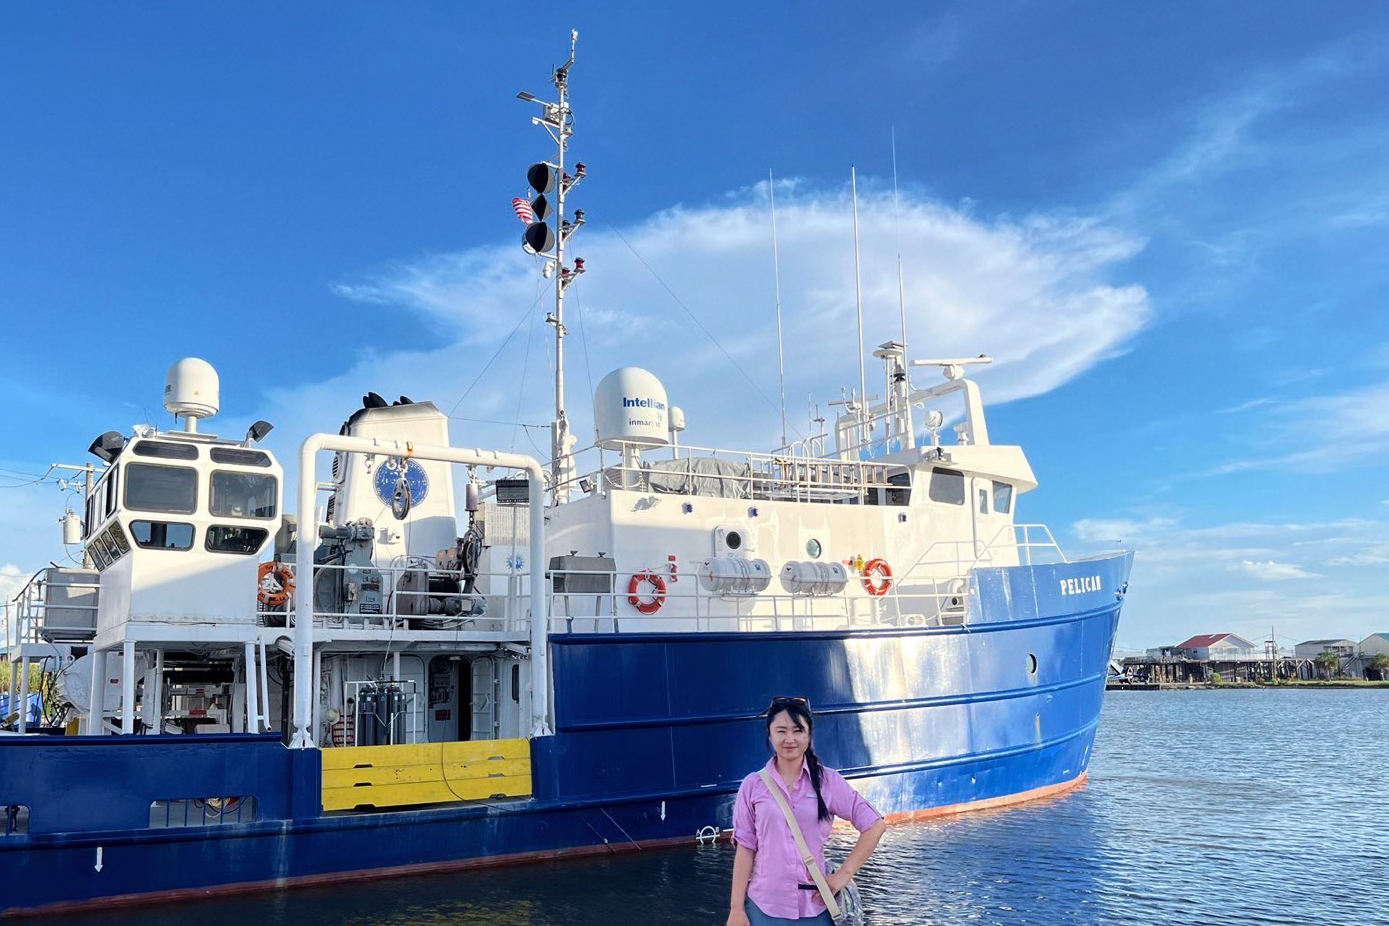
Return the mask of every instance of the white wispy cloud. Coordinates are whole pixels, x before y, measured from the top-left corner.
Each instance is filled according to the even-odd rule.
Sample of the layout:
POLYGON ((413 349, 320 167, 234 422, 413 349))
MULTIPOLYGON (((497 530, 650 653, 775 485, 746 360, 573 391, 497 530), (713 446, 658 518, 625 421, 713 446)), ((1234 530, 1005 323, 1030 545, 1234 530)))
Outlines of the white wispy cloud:
POLYGON ((1263 400, 1246 404, 1245 410, 1259 409, 1262 427, 1247 441, 1260 453, 1227 461, 1202 471, 1201 475, 1218 476, 1279 467, 1314 468, 1318 471, 1337 471, 1368 463, 1378 466, 1389 451, 1389 379, 1337 393, 1282 400, 1263 400))
MULTIPOLYGON (((1044 393, 1121 351, 1153 315, 1144 289, 1112 280, 1143 241, 1091 218, 1059 214, 981 219, 909 191, 895 210, 890 189, 863 178, 859 207, 866 351, 900 334, 896 257, 901 248, 909 336, 915 356, 991 353, 997 362, 979 377, 989 400, 998 402, 1044 393)), ((692 443, 774 445, 779 425, 771 231, 765 182, 708 205, 676 207, 619 229, 589 208, 589 224, 572 242, 570 254, 585 259, 588 271, 570 290, 565 319, 570 406, 577 434, 591 433, 590 386, 612 367, 630 364, 647 367, 665 382, 671 401, 686 408, 692 443)), ((408 352, 372 351, 326 383, 271 392, 278 421, 317 430, 342 417, 365 389, 432 399, 449 411, 489 359, 493 364, 457 410, 458 417, 544 422, 550 419, 552 336, 542 317, 551 307, 536 261, 511 242, 397 263, 334 287, 343 297, 396 309, 402 325, 423 314, 442 335, 437 349, 408 352), (512 340, 491 360, 511 331, 512 340)), ((838 386, 857 384, 853 233, 847 190, 815 191, 802 182, 778 183, 778 225, 789 413, 792 431, 807 432, 806 396, 821 404, 839 397, 838 386)), ((466 443, 511 444, 512 429, 469 424, 466 443)), ((869 392, 880 392, 881 373, 869 357, 869 392)))
POLYGON ((1299 579, 1322 578, 1320 574, 1311 572, 1297 565, 1270 561, 1261 562, 1244 560, 1236 568, 1259 579, 1266 581, 1279 581, 1299 579))

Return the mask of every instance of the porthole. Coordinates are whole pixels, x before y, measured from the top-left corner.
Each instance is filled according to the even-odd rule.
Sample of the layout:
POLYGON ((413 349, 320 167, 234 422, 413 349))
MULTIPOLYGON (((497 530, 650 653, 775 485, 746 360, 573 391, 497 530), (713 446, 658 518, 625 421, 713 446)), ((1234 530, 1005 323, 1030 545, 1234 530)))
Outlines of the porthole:
POLYGON ((737 550, 741 548, 743 544, 743 539, 741 533, 737 531, 728 531, 725 536, 725 544, 729 550, 737 550))
POLYGON ((820 543, 817 539, 810 539, 806 545, 806 553, 813 559, 819 558, 822 552, 822 547, 820 543))
POLYGON ((1035 654, 1028 654, 1028 672, 1030 676, 1035 677, 1038 671, 1038 661, 1035 654))

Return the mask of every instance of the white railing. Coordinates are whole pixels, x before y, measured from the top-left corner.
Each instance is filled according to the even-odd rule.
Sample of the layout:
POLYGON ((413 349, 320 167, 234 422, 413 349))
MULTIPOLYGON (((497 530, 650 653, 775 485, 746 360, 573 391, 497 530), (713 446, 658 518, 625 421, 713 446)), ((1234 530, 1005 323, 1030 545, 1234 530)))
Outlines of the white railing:
POLYGON ((768 454, 686 446, 680 446, 670 456, 654 460, 649 452, 641 465, 629 466, 616 453, 611 464, 606 462, 605 451, 596 447, 585 448, 574 455, 597 453, 597 469, 590 469, 561 483, 561 488, 576 488, 586 494, 609 489, 626 489, 688 495, 709 495, 756 500, 829 501, 860 497, 869 489, 907 490, 908 486, 889 483, 889 471, 901 468, 868 461, 847 460, 837 457, 816 457, 793 454, 768 454), (704 461, 714 461, 722 466, 709 467, 704 461))
POLYGON ((1047 526, 1042 524, 1009 524, 1001 527, 986 541, 972 539, 938 540, 929 545, 915 564, 906 572, 905 577, 935 576, 944 572, 963 577, 976 567, 988 566, 1035 565, 1069 561, 1047 526))
MULTIPOLYGON (((475 591, 464 593, 467 577, 462 569, 446 570, 417 559, 401 565, 380 567, 360 565, 324 564, 314 566, 313 589, 296 583, 296 595, 314 594, 313 618, 316 629, 349 630, 382 627, 402 630, 449 632, 464 639, 469 633, 525 636, 529 627, 529 567, 475 574, 475 591), (320 599, 341 588, 345 607, 330 609, 320 607, 320 599), (451 582, 457 589, 430 591, 430 580, 451 582)), ((287 620, 292 627, 295 614, 274 610, 262 611, 260 620, 268 625, 287 620)))
MULTIPOLYGON (((958 626, 967 623, 968 593, 967 579, 958 583, 941 581, 903 583, 895 577, 881 595, 869 594, 866 577, 852 573, 842 591, 826 595, 789 594, 771 587, 754 595, 721 594, 704 589, 698 577, 699 562, 677 563, 675 573, 657 571, 665 586, 658 595, 647 582, 638 583, 637 601, 648 605, 659 599, 660 605, 653 613, 642 613, 631 603, 630 577, 609 572, 565 570, 566 582, 582 576, 607 587, 601 592, 550 592, 549 619, 551 633, 636 631, 679 632, 829 630, 865 630, 910 627, 958 626)), ((874 576, 875 587, 881 587, 881 578, 874 576)))

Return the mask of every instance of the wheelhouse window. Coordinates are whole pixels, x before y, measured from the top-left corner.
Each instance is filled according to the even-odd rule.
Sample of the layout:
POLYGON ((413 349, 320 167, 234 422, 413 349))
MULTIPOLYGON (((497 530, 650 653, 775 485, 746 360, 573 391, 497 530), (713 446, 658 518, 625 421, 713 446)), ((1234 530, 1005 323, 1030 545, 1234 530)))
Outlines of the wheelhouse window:
POLYGON ((188 550, 192 547, 195 530, 192 524, 177 522, 160 522, 141 520, 130 523, 131 533, 137 546, 148 549, 177 550, 188 550))
POLYGON ((886 503, 891 506, 907 506, 910 501, 911 488, 910 473, 905 471, 888 476, 887 482, 896 488, 886 489, 886 503))
POLYGON ((218 470, 213 472, 211 479, 211 512, 213 516, 270 519, 277 515, 277 481, 274 476, 218 470))
POLYGON ((88 543, 86 550, 99 570, 105 570, 115 561, 106 548, 104 536, 98 536, 88 543))
POLYGON ((119 522, 113 522, 104 533, 108 546, 113 553, 115 558, 122 556, 129 552, 130 546, 124 531, 119 522))
POLYGON ((1011 512, 1011 507, 1013 496, 1013 488, 1011 484, 996 481, 992 483, 993 493, 993 508, 996 513, 1006 514, 1011 512))
POLYGON ((104 491, 104 517, 108 517, 113 514, 117 506, 117 483, 119 470, 113 469, 106 475, 104 491))
POLYGON ((129 463, 125 468, 125 505, 128 509, 163 513, 190 514, 195 512, 197 505, 197 472, 194 468, 141 463, 129 463))
POLYGON ((272 463, 269 455, 263 451, 240 448, 215 447, 210 450, 210 456, 213 462, 226 464, 269 467, 272 463))
POLYGON ((129 543, 119 523, 115 521, 88 542, 86 550, 100 571, 105 569, 130 551, 129 543))
POLYGON ((933 468, 929 488, 929 497, 931 501, 949 504, 964 505, 966 500, 964 474, 958 471, 939 468, 933 468))
POLYGON ((86 500, 85 519, 83 526, 83 535, 84 539, 90 538, 93 531, 101 519, 99 513, 99 498, 94 494, 86 500))
POLYGON ((268 535, 268 530, 263 528, 241 527, 222 525, 213 525, 207 529, 205 548, 211 552, 228 553, 244 555, 252 555, 258 552, 268 535))
POLYGON ((198 447, 192 444, 178 443, 164 441, 142 440, 136 442, 133 446, 133 454, 140 456, 182 460, 195 460, 198 456, 198 447))

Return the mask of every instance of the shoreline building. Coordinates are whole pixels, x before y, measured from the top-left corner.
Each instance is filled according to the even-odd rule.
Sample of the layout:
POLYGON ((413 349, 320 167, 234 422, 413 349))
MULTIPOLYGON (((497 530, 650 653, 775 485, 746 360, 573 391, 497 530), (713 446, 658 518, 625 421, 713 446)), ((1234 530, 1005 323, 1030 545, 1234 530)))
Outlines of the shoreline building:
POLYGON ((1239 661, 1257 658, 1259 651, 1255 644, 1236 634, 1230 633, 1196 635, 1170 648, 1174 655, 1201 661, 1239 661))
POLYGON ((1324 652, 1334 652, 1338 657, 1346 658, 1355 655, 1358 646, 1354 640, 1342 639, 1322 639, 1305 641, 1294 646, 1294 655, 1298 658, 1314 659, 1324 652))

